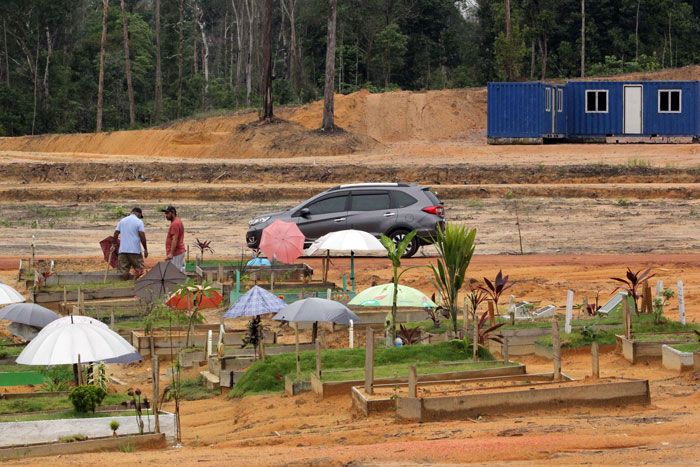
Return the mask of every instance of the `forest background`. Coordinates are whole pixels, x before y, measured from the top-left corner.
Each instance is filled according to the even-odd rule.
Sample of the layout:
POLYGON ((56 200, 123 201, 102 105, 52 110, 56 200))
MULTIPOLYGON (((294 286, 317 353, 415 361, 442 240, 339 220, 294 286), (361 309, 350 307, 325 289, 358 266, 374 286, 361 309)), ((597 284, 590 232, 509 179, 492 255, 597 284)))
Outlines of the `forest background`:
MULTIPOLYGON (((263 47, 264 0, 1 0, 0 11, 0 136, 121 130, 161 125, 176 119, 213 115, 262 106, 264 62, 263 47), (98 86, 102 55, 104 87, 100 103, 98 86), (102 127, 96 129, 96 112, 102 111, 102 127)), ((374 92, 474 87, 496 80, 560 79, 654 70, 700 63, 700 0, 337 0, 334 91, 345 94, 364 89, 374 92)), ((299 104, 323 98, 329 0, 272 0, 272 93, 275 105, 299 104)))

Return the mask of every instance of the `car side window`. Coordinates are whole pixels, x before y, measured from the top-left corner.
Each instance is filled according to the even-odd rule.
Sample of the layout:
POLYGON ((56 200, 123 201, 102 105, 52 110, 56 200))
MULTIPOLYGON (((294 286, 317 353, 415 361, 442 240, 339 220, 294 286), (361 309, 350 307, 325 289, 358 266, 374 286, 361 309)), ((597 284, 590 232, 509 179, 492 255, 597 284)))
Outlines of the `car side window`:
POLYGON ((388 193, 369 193, 365 194, 361 193, 353 193, 351 199, 351 206, 350 210, 355 211, 362 211, 385 210, 390 208, 390 197, 388 193))
POLYGON ((309 210, 311 215, 325 214, 345 211, 346 204, 346 200, 347 196, 337 196, 335 197, 325 198, 307 206, 309 210))
POLYGON ((392 191, 391 195, 393 199, 395 209, 396 208, 402 208, 410 206, 416 203, 418 201, 410 195, 400 191, 392 191))

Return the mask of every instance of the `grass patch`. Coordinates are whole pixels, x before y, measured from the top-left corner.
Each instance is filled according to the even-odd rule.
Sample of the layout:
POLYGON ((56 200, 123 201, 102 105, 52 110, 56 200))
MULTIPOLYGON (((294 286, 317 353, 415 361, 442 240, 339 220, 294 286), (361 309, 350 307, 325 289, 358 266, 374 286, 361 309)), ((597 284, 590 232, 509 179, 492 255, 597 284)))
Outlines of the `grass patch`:
MULTIPOLYGON (((429 345, 417 345, 387 348, 380 348, 375 350, 375 371, 382 366, 402 364, 408 365, 426 362, 466 361, 472 358, 471 346, 465 346, 463 341, 456 340, 429 345)), ((254 363, 236 385, 228 395, 234 397, 242 397, 250 395, 284 391, 284 376, 296 373, 296 361, 294 352, 269 357, 264 361, 254 363)), ((364 347, 355 349, 331 349, 322 351, 322 363, 324 370, 364 368, 365 351, 364 347)), ((315 369, 315 351, 300 352, 301 373, 307 373, 315 369)), ((493 356, 485 348, 479 347, 479 355, 481 360, 494 360, 493 356)))
POLYGON ((82 291, 95 290, 99 290, 111 288, 126 288, 135 286, 133 281, 112 280, 114 281, 100 282, 87 282, 79 284, 60 284, 48 285, 41 288, 39 292, 50 292, 63 291, 65 286, 66 291, 76 291, 79 289, 82 291))
POLYGON ((184 400, 190 401, 210 398, 215 397, 217 393, 207 388, 204 384, 204 378, 200 375, 198 378, 190 379, 183 379, 181 383, 181 395, 184 400))
POLYGON ((67 410, 67 411, 48 413, 25 414, 21 415, 0 415, 0 422, 15 422, 30 421, 49 420, 72 419, 99 418, 105 418, 123 416, 136 416, 136 412, 134 410, 128 411, 118 411, 87 413, 80 413, 73 410, 67 410))
POLYGON ((680 344, 672 345, 671 347, 676 350, 683 352, 693 352, 700 351, 700 342, 693 342, 691 343, 680 344))
POLYGON ((638 342, 653 342, 676 341, 682 341, 686 340, 691 341, 697 339, 697 336, 694 334, 682 334, 664 333, 658 334, 655 333, 651 334, 637 334, 632 336, 632 340, 638 342))
MULTIPOLYGON (((241 264, 241 260, 234 260, 212 259, 207 259, 200 262, 200 266, 217 266, 221 264, 225 266, 237 266, 241 264)), ((186 261, 185 266, 186 271, 193 272, 196 270, 196 262, 191 260, 192 261, 186 261)), ((250 259, 250 258, 243 260, 247 263, 250 259)))
MULTIPOLYGON (((72 409, 72 404, 67 396, 43 396, 39 397, 16 399, 0 399, 0 415, 5 415, 26 412, 36 412, 65 409, 72 409)), ((131 399, 127 394, 108 394, 102 402, 102 406, 109 405, 119 404, 123 401, 126 401, 131 399)))
POLYGON ((25 349, 25 345, 18 346, 12 345, 8 345, 12 342, 0 340, 0 358, 15 356, 17 356, 25 349))
MULTIPOLYGON (((418 374, 433 374, 493 368, 504 366, 503 361, 491 361, 475 362, 471 361, 460 364, 455 364, 445 365, 444 362, 423 362, 415 364, 416 368, 418 374)), ((322 381, 364 380, 365 376, 364 372, 364 368, 355 368, 357 369, 329 371, 322 374, 322 381)), ((375 379, 400 377, 408 374, 409 368, 412 364, 406 363, 402 364, 388 365, 375 367, 374 375, 375 379)), ((511 363, 512 367, 518 363, 511 363)))
MULTIPOLYGON (((560 330, 560 340, 562 348, 576 348, 589 346, 595 341, 602 345, 613 344, 616 342, 615 336, 625 333, 623 327, 616 327, 611 329, 597 330, 594 335, 582 333, 583 328, 572 330, 571 334, 565 334, 564 329, 560 330)), ((643 314, 645 315, 633 316, 632 331, 633 334, 649 333, 664 333, 696 330, 698 326, 690 324, 683 325, 678 322, 669 320, 662 318, 662 322, 658 325, 654 324, 654 316, 650 314, 643 314)), ((552 338, 550 334, 539 338, 535 342, 551 347, 552 345, 552 338)))
POLYGON ((44 383, 46 377, 42 373, 35 371, 16 371, 27 367, 18 367, 14 371, 8 372, 0 372, 0 387, 9 387, 27 385, 35 385, 44 383))

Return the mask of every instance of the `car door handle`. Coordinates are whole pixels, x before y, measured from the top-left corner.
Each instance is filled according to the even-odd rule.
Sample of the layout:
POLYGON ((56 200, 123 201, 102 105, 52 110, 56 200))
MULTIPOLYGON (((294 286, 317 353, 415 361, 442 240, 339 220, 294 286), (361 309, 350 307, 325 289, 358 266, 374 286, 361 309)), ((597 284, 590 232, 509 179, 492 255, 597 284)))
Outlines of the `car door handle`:
POLYGON ((392 212, 388 212, 383 215, 385 217, 389 217, 394 216, 397 214, 392 212))
POLYGON ((345 221, 347 219, 344 217, 342 218, 338 218, 333 221, 337 223, 345 221))

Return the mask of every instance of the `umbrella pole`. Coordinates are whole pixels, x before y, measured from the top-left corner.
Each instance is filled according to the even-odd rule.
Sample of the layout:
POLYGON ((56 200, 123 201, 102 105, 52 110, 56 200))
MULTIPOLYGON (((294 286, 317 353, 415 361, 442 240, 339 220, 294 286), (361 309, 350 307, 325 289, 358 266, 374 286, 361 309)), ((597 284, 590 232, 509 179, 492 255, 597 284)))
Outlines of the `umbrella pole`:
POLYGON ((105 272, 103 282, 103 284, 106 283, 107 276, 110 266, 113 255, 114 250, 115 249, 111 248, 109 258, 107 262, 107 266, 105 272))
POLYGON ((355 292, 355 284, 354 265, 354 251, 351 250, 351 274, 350 279, 351 279, 353 295, 355 292))
POLYGON ((298 323, 294 322, 295 332, 295 339, 296 361, 296 365, 297 379, 301 378, 300 377, 300 361, 299 340, 298 323))

